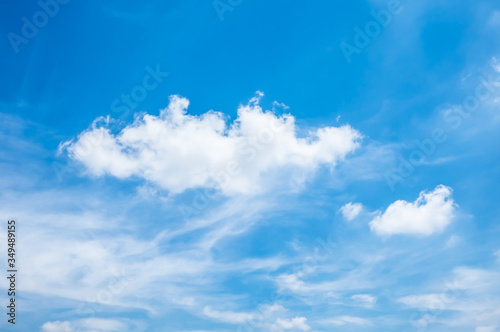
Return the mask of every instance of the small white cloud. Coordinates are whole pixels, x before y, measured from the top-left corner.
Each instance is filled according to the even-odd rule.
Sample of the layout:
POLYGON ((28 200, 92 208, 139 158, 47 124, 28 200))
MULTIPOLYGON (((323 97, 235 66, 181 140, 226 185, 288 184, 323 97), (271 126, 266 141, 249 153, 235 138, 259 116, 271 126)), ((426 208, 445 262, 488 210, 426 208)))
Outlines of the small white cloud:
POLYGON ((171 96, 169 106, 160 112, 159 116, 146 114, 137 117, 134 123, 127 126, 115 134, 105 127, 107 122, 100 118, 95 121, 91 128, 81 133, 76 140, 62 143, 59 150, 66 150, 71 158, 82 163, 89 174, 95 176, 110 175, 121 179, 133 177, 141 178, 173 193, 179 193, 189 189, 203 187, 219 189, 226 194, 253 194, 269 186, 280 177, 289 183, 292 178, 301 183, 321 165, 333 167, 347 155, 358 147, 361 134, 347 125, 339 127, 324 127, 311 131, 304 137, 298 137, 294 117, 290 115, 277 115, 271 111, 265 111, 258 105, 262 92, 246 105, 240 105, 237 117, 229 127, 225 115, 213 111, 197 116, 187 114, 188 100, 179 96, 171 96))
POLYGON ((408 202, 403 200, 399 200, 393 203, 382 214, 379 210, 379 215, 370 222, 371 230, 380 235, 407 234, 416 235, 430 235, 444 230, 452 221, 455 215, 455 211, 456 205, 451 197, 452 193, 452 189, 443 185, 439 185, 431 192, 422 191, 415 202, 408 202))
POLYGON ((364 206, 360 203, 354 203, 350 202, 341 207, 340 211, 345 219, 349 221, 351 221, 355 219, 361 212, 364 206))
POLYGON ((367 294, 356 294, 358 295, 354 295, 350 298, 353 300, 358 304, 367 308, 372 308, 375 304, 377 301, 377 297, 367 294))

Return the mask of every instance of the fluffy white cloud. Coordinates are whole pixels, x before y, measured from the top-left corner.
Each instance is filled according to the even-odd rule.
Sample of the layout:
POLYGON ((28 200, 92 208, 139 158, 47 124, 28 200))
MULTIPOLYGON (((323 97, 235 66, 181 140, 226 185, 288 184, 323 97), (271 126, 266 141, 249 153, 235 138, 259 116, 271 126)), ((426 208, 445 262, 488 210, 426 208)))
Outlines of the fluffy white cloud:
POLYGON ((403 200, 399 200, 391 204, 384 213, 380 213, 370 223, 371 230, 380 235, 407 234, 424 235, 430 235, 443 230, 450 224, 454 217, 456 205, 451 197, 452 193, 452 189, 443 185, 439 185, 433 191, 429 192, 422 191, 415 202, 408 202, 403 200))
POLYGON ((355 219, 361 212, 364 206, 360 203, 354 203, 350 202, 341 207, 340 211, 343 216, 346 220, 351 221, 355 219))
POLYGON ((309 132, 306 137, 298 137, 294 117, 290 115, 277 116, 273 111, 264 111, 259 105, 260 96, 251 99, 248 105, 240 105, 236 119, 229 127, 223 114, 211 111, 199 116, 187 115, 189 101, 179 96, 171 96, 169 105, 158 116, 146 114, 138 117, 134 122, 115 134, 105 126, 98 125, 102 121, 109 123, 110 119, 98 118, 90 128, 81 133, 76 141, 61 143, 60 150, 67 150, 71 158, 82 163, 89 174, 96 176, 107 174, 120 178, 136 177, 145 179, 173 193, 179 193, 187 189, 201 187, 217 188, 227 194, 242 193, 254 193, 262 189, 264 183, 268 184, 271 176, 275 178, 280 176, 289 181, 289 171, 300 181, 322 164, 332 167, 359 146, 360 133, 347 125, 340 127, 323 127, 309 132))

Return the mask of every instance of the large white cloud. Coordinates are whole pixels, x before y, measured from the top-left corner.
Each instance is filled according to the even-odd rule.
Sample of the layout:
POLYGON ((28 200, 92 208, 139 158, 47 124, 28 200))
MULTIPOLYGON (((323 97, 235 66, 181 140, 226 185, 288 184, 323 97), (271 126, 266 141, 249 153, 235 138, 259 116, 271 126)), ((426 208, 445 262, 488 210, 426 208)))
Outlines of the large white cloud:
POLYGON ((292 172, 298 182, 322 164, 332 167, 340 160, 359 146, 360 133, 347 125, 339 127, 323 127, 309 132, 306 137, 298 137, 294 117, 290 115, 277 115, 272 111, 265 111, 259 106, 260 97, 252 98, 248 105, 240 105, 237 118, 229 126, 224 115, 213 111, 197 116, 187 114, 188 100, 179 96, 171 96, 169 106, 160 112, 159 116, 145 114, 136 118, 134 122, 115 134, 106 127, 97 125, 103 118, 97 119, 91 127, 79 135, 77 140, 63 143, 60 150, 67 149, 71 158, 82 163, 91 175, 99 176, 107 174, 120 178, 136 177, 145 179, 173 193, 178 193, 190 188, 203 187, 217 188, 227 194, 242 193, 255 193, 262 189, 264 183, 269 184, 271 178, 282 176, 286 178, 285 172, 292 172))
POLYGON ((370 223, 371 230, 380 235, 407 234, 424 235, 429 235, 444 230, 452 221, 455 215, 456 205, 451 197, 452 193, 452 189, 443 185, 439 185, 433 191, 429 192, 422 191, 415 202, 408 202, 403 200, 399 200, 391 204, 384 213, 380 213, 370 223))
POLYGON ((312 328, 307 323, 307 317, 286 317, 287 309, 276 303, 272 305, 260 305, 253 313, 241 312, 220 311, 214 310, 208 306, 204 308, 203 313, 206 316, 219 321, 232 324, 239 324, 237 331, 268 331, 273 332, 296 331, 308 331, 312 328))

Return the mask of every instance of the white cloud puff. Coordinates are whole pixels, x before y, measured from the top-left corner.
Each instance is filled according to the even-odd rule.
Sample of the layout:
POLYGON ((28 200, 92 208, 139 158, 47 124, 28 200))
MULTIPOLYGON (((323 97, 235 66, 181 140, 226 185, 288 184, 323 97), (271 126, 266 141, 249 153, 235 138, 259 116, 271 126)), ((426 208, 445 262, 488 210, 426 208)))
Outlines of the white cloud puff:
POLYGON ((360 203, 354 203, 350 202, 341 207, 340 211, 343 216, 346 220, 351 221, 355 219, 361 212, 364 206, 360 203))
POLYGON ((270 179, 280 175, 285 179, 287 170, 293 173, 299 181, 322 165, 334 166, 348 154, 358 147, 361 134, 348 125, 337 127, 324 127, 311 131, 304 137, 298 137, 293 115, 277 115, 272 111, 265 111, 259 106, 260 97, 252 98, 248 105, 239 105, 237 118, 229 126, 224 115, 213 111, 197 116, 187 114, 188 100, 179 96, 171 96, 169 105, 158 116, 146 114, 137 117, 135 121, 115 134, 105 126, 97 125, 104 118, 97 119, 89 129, 81 133, 76 140, 62 143, 61 150, 67 150, 71 158, 82 163, 89 175, 100 176, 107 174, 119 178, 135 177, 144 179, 176 194, 192 188, 203 187, 219 189, 226 194, 248 194, 260 191, 264 183, 269 184, 270 179))
POLYGON ((429 192, 422 191, 415 202, 408 202, 403 200, 399 200, 391 204, 384 213, 380 213, 370 223, 371 230, 380 235, 406 234, 419 235, 429 235, 444 230, 453 220, 455 213, 456 205, 451 197, 452 193, 452 189, 443 185, 439 185, 433 191, 429 192))

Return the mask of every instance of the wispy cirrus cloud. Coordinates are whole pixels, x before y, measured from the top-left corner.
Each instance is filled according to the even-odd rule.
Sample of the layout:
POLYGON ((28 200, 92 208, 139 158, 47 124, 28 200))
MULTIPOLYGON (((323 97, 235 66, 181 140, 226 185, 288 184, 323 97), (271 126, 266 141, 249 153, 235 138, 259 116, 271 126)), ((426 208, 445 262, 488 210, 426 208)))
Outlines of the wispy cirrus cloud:
POLYGON ((427 287, 431 292, 424 292, 402 297, 396 300, 405 306, 415 309, 416 324, 421 327, 426 327, 432 323, 437 322, 445 325, 449 328, 461 328, 466 326, 477 331, 487 330, 497 323, 500 312, 499 289, 500 272, 496 269, 481 269, 465 266, 455 267, 446 279, 427 287))

